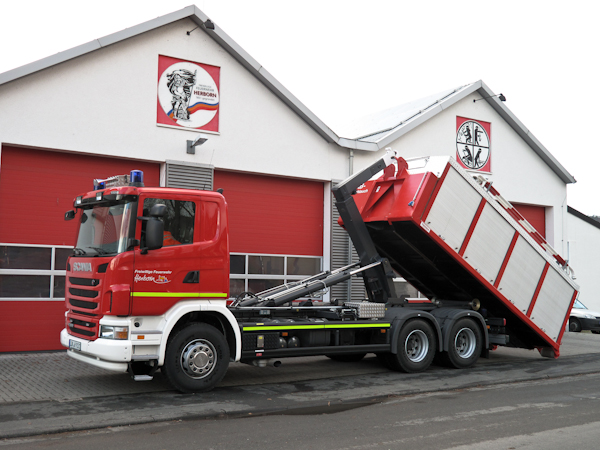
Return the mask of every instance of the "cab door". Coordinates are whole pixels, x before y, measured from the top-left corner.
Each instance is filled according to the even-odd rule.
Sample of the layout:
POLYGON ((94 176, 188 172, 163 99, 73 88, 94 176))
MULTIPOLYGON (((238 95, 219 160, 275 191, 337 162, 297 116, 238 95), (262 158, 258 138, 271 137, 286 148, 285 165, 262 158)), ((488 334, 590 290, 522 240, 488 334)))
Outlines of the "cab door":
POLYGON ((132 298, 132 315, 162 315, 179 301, 227 297, 227 292, 211 292, 204 289, 207 282, 202 275, 203 246, 201 240, 201 203, 199 197, 190 200, 190 195, 154 195, 150 192, 140 197, 138 216, 147 216, 153 205, 160 203, 166 205, 166 212, 162 220, 164 224, 163 247, 155 250, 145 250, 144 221, 137 220, 140 225, 137 238, 141 240, 141 246, 135 250, 134 274, 132 298))

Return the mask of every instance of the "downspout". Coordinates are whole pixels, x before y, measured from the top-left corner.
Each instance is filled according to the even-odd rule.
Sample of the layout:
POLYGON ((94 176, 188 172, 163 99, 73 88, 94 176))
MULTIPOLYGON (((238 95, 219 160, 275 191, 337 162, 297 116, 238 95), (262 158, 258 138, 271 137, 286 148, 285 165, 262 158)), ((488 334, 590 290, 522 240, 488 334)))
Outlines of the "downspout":
MULTIPOLYGON (((352 264, 352 260, 353 246, 352 241, 348 235, 348 254, 347 263, 348 265, 352 264)), ((353 167, 354 151, 353 149, 349 149, 349 176, 353 175, 353 167)), ((350 301, 352 300, 352 277, 347 282, 347 300, 350 301)))

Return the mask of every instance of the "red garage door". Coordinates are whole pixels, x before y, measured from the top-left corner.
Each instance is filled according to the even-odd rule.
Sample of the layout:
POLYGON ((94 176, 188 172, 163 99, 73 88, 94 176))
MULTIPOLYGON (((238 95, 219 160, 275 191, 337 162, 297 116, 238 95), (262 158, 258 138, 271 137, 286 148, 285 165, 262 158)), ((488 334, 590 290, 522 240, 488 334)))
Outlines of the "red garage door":
POLYGON ((231 270, 230 295, 234 297, 244 291, 259 292, 286 282, 294 281, 319 272, 322 268, 323 238, 324 184, 318 182, 217 171, 214 175, 214 189, 223 188, 228 205, 230 234, 231 270))
POLYGON ((214 189, 223 188, 228 205, 230 232, 230 248, 232 252, 282 254, 305 255, 323 255, 323 183, 301 180, 244 174, 230 172, 214 171, 214 189))
POLYGON ((513 203, 513 205, 522 216, 539 232, 542 237, 546 238, 545 231, 546 226, 545 223, 545 207, 541 206, 529 205, 523 204, 513 203))
POLYGON ((59 333, 64 326, 64 278, 65 262, 75 239, 76 221, 65 222, 63 218, 66 211, 72 209, 74 196, 93 189, 93 179, 127 173, 136 168, 145 171, 145 185, 158 186, 160 177, 159 164, 74 154, 17 148, 3 146, 0 159, 0 351, 60 350, 59 333))

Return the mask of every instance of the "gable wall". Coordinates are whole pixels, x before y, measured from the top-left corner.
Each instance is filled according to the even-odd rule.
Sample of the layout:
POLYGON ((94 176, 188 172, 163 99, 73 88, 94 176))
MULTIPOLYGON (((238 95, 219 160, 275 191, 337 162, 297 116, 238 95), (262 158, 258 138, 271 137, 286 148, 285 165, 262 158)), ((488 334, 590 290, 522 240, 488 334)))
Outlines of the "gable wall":
POLYGON ((598 255, 600 255, 600 228, 592 225, 572 214, 570 212, 567 216, 567 221, 569 232, 569 238, 568 253, 569 263, 575 270, 575 280, 581 287, 579 299, 591 310, 600 311, 600 277, 598 277, 598 255))
POLYGON ((332 147, 252 75, 199 28, 187 36, 186 32, 196 27, 190 19, 184 19, 0 86, 0 143, 160 161, 167 159, 212 164, 217 168, 326 180, 330 179, 330 156, 344 158, 344 152, 332 147), (156 126, 158 54, 221 67, 220 135, 211 135, 208 142, 197 148, 196 155, 186 155, 185 141, 197 137, 195 132, 156 126))
MULTIPOLYGON (((566 241, 563 237, 566 227, 566 185, 534 152, 496 112, 493 108, 484 101, 472 102, 482 96, 475 93, 449 107, 388 145, 407 158, 430 155, 439 156, 445 155, 455 158, 456 150, 456 117, 459 116, 482 121, 491 122, 492 173, 483 175, 494 182, 494 187, 509 201, 522 204, 539 205, 546 208, 546 240, 562 254, 566 252, 566 241)), ((357 157, 356 168, 366 166, 373 155, 363 154, 357 157)))

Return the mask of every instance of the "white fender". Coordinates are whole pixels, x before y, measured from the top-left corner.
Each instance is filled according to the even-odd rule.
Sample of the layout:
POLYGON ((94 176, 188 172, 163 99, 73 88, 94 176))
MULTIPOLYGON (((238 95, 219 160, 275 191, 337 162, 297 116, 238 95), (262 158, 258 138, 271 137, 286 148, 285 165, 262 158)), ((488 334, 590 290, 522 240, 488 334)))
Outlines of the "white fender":
POLYGON ((234 361, 239 361, 241 357, 241 334, 238 323, 234 316, 226 305, 226 300, 218 300, 207 300, 200 303, 197 301, 182 301, 173 306, 164 316, 164 325, 162 330, 163 336, 160 343, 158 363, 161 367, 164 363, 167 341, 173 329, 179 320, 184 316, 189 313, 201 311, 204 312, 215 312, 221 315, 230 324, 235 336, 235 354, 234 361))

